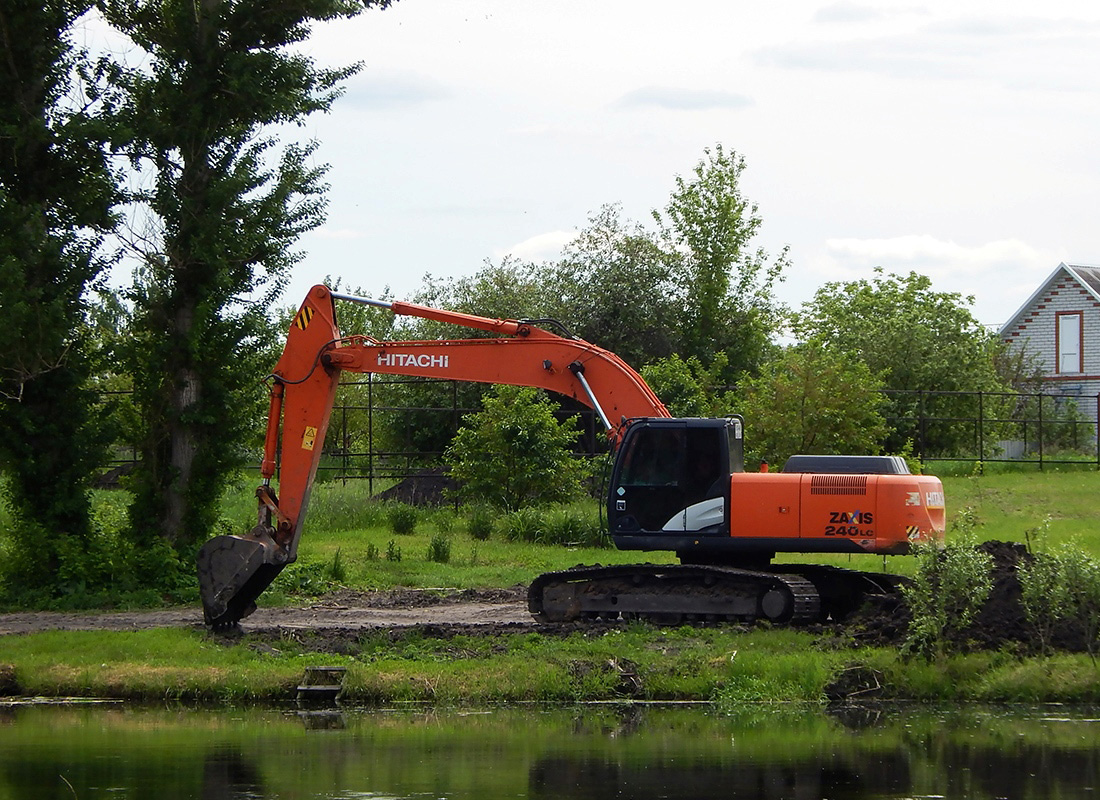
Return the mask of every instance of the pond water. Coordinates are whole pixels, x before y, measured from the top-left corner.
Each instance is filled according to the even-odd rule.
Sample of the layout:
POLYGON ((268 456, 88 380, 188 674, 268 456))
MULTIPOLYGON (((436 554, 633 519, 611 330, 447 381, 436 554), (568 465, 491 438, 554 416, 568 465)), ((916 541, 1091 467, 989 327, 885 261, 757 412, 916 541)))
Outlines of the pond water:
POLYGON ((1094 798, 1100 791, 1100 714, 1060 707, 933 712, 899 709, 829 714, 819 711, 756 707, 724 716, 707 707, 615 706, 473 710, 390 709, 341 711, 148 709, 125 706, 16 706, 0 708, 0 800, 31 798, 126 799, 349 798, 554 798, 583 800, 685 798, 1094 798))

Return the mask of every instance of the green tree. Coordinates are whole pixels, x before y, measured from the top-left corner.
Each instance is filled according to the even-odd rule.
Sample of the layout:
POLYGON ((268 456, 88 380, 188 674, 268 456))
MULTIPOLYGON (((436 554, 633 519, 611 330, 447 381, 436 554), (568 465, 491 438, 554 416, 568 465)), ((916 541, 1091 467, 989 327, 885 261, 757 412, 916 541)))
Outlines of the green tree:
POLYGON ((717 383, 725 365, 724 354, 720 354, 706 370, 695 356, 684 359, 676 354, 644 366, 640 371, 644 380, 658 396, 672 415, 676 417, 706 417, 729 413, 734 403, 732 393, 727 392, 717 383))
POLYGON ((739 411, 747 418, 746 443, 749 457, 780 465, 792 454, 878 454, 887 427, 880 411, 883 402, 880 380, 858 358, 816 341, 787 348, 778 359, 765 365, 759 375, 741 384, 739 411))
POLYGON ((750 247, 762 223, 757 205, 744 198, 739 187, 746 162, 742 156, 719 145, 704 150, 704 158, 698 162, 689 178, 678 175, 665 212, 652 212, 669 252, 679 260, 673 271, 683 309, 680 319, 679 354, 709 365, 720 352, 726 355, 725 378, 731 383, 743 374, 753 374, 773 355, 772 339, 782 320, 783 310, 772 293, 776 283, 783 280, 783 270, 789 265, 786 248, 774 261, 763 249, 750 247))
POLYGON ((90 576, 88 547, 93 534, 88 494, 89 478, 103 458, 104 438, 88 383, 93 367, 87 342, 86 293, 107 264, 101 254, 102 236, 113 228, 112 206, 117 202, 116 182, 107 164, 104 125, 90 85, 81 78, 87 66, 86 54, 72 46, 72 26, 92 4, 59 0, 11 0, 0 7, 0 208, 0 347, 4 354, 0 368, 0 465, 8 475, 7 494, 15 513, 14 556, 5 566, 15 583, 55 594, 69 576, 90 576))
POLYGON ((563 258, 544 271, 543 307, 547 315, 561 320, 575 335, 611 351, 636 368, 672 354, 678 346, 680 320, 672 269, 676 260, 655 237, 640 226, 621 220, 619 206, 606 205, 588 220, 588 225, 563 249, 563 258))
POLYGON ((459 496, 464 500, 488 504, 510 511, 526 506, 566 500, 582 494, 581 482, 587 476, 585 463, 571 455, 570 449, 577 436, 572 418, 559 423, 554 414, 555 406, 538 390, 525 387, 497 386, 483 397, 483 410, 465 417, 466 426, 454 438, 445 456, 450 474, 460 485, 459 496))
POLYGON ((270 129, 328 109, 339 93, 339 83, 359 68, 320 69, 295 47, 305 41, 314 22, 350 17, 370 6, 387 6, 390 0, 323 0, 264 2, 257 0, 102 0, 104 16, 147 54, 144 68, 114 70, 113 77, 122 97, 116 113, 122 133, 117 142, 147 181, 131 197, 146 227, 130 236, 141 262, 132 296, 135 307, 132 351, 136 402, 142 414, 141 469, 135 476, 131 523, 140 542, 164 541, 180 551, 210 534, 226 479, 245 459, 243 446, 258 414, 257 376, 263 375, 267 310, 299 255, 290 249, 299 236, 322 222, 324 168, 313 165, 314 144, 281 146, 270 129))
POLYGON ((958 294, 933 291, 930 279, 913 271, 903 278, 876 268, 873 279, 830 283, 822 287, 795 318, 792 328, 802 340, 820 340, 835 350, 856 355, 891 390, 900 391, 890 397, 885 412, 892 429, 887 441, 887 450, 898 452, 909 438, 923 445, 923 454, 954 454, 971 448, 976 436, 972 426, 949 421, 954 418, 973 417, 970 398, 945 394, 924 395, 919 393, 998 391, 1005 389, 996 369, 994 355, 1000 347, 995 334, 980 326, 969 309, 973 301, 958 294), (925 415, 950 420, 917 431, 914 421, 923 407, 925 415))

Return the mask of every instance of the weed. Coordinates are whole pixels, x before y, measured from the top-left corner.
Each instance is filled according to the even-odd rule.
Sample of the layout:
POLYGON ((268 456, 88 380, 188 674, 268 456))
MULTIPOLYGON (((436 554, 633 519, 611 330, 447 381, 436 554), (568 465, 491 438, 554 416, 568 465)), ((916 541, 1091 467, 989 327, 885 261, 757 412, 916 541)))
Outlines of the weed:
POLYGON ((328 580, 338 583, 344 583, 347 579, 347 571, 341 557, 341 549, 337 548, 330 563, 329 564, 326 571, 328 580))
POLYGON ((387 543, 386 556, 386 560, 392 562, 400 562, 402 558, 401 548, 396 545, 395 541, 391 539, 387 543))
POLYGON ((376 544, 370 541, 367 545, 365 556, 366 560, 371 561, 378 561, 380 558, 380 551, 376 544))
POLYGON ((406 535, 413 533, 419 520, 419 512, 415 507, 404 504, 393 504, 388 511, 388 520, 392 531, 397 534, 406 535))
POLYGON ((541 509, 533 508, 522 508, 505 515, 497 520, 493 528, 499 530, 501 537, 507 541, 539 542, 543 539, 545 527, 545 515, 541 509))
POLYGON ((473 539, 480 541, 484 541, 489 539, 493 526, 493 515, 490 509, 484 506, 477 506, 472 510, 468 524, 468 532, 473 539))
POLYGON ((433 562, 444 564, 449 563, 451 556, 451 543, 449 537, 443 534, 437 534, 430 540, 427 552, 427 560, 433 562))

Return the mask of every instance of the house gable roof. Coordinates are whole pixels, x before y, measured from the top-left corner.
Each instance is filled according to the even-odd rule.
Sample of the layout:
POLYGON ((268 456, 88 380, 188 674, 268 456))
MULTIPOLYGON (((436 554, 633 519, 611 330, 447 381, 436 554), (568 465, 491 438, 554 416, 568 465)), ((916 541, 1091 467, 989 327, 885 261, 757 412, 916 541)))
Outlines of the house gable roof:
POLYGON ((1010 330, 1033 304, 1045 293, 1059 276, 1062 271, 1093 296, 1096 301, 1100 303, 1100 266, 1086 265, 1072 265, 1062 262, 1048 277, 1000 329, 998 333, 1002 336, 1010 330))

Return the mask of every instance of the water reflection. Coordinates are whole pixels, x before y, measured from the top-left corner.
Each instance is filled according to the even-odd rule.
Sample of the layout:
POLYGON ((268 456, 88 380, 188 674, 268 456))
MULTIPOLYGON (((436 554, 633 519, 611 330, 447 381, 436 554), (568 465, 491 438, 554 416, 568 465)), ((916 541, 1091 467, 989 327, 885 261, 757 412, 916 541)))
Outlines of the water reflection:
POLYGON ((204 800, 240 800, 244 798, 265 798, 258 768, 254 762, 245 758, 239 751, 225 751, 210 754, 205 760, 204 765, 200 797, 204 800))
POLYGON ((236 800, 243 798, 557 798, 579 800, 682 798, 895 798, 926 797, 999 798, 1096 797, 1100 781, 1100 722, 1092 714, 1040 709, 934 713, 899 710, 835 717, 821 713, 753 708, 731 718, 706 709, 626 706, 591 709, 408 710, 331 712, 104 708, 11 708, 0 713, 0 800, 47 797, 236 800))

